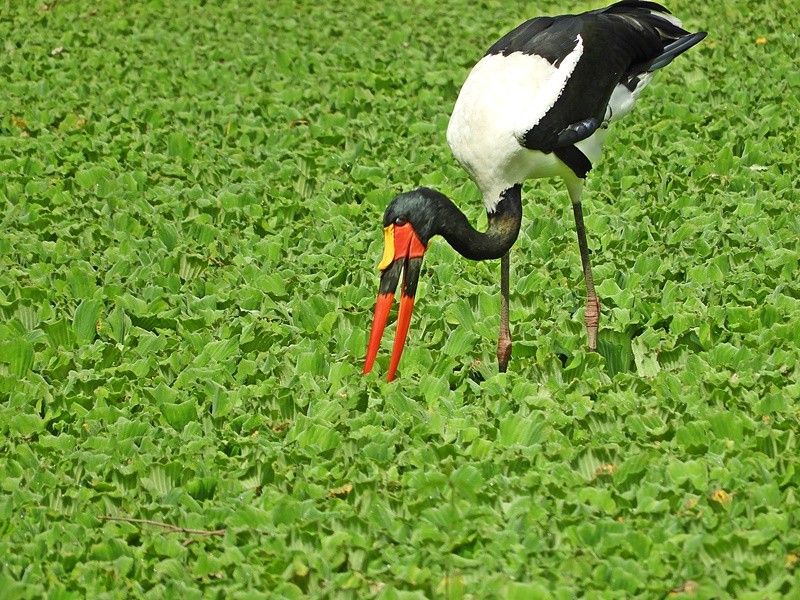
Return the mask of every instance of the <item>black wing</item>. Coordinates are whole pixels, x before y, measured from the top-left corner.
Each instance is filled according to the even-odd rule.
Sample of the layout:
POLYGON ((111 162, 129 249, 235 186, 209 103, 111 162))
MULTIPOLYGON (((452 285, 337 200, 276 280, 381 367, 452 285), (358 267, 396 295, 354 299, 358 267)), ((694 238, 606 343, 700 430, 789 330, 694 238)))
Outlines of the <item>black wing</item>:
POLYGON ((520 141, 525 148, 554 153, 580 177, 585 177, 592 164, 574 144, 591 136, 601 125, 613 90, 621 83, 635 87, 641 74, 660 68, 704 37, 705 33, 691 34, 653 11, 669 14, 667 10, 654 2, 624 0, 606 8, 577 15, 536 18, 522 24, 493 45, 487 54, 508 54, 519 52, 541 56, 557 67, 566 56, 576 48, 578 34, 583 42, 583 53, 556 103, 535 126, 526 132, 520 141))

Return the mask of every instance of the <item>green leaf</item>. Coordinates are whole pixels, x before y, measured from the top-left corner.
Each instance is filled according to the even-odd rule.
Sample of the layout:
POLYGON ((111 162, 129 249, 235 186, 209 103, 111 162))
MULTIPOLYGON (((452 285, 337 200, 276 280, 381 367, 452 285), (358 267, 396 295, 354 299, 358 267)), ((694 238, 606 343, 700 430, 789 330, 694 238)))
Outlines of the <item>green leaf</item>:
POLYGON ((195 400, 189 400, 185 402, 174 404, 163 403, 160 407, 163 415, 167 422, 177 431, 181 431, 190 423, 198 420, 197 406, 195 400))
POLYGON ((672 462, 668 467, 668 472, 671 479, 679 485, 682 485, 685 481, 689 481, 696 490, 704 492, 708 486, 708 476, 707 467, 705 463, 701 461, 688 461, 684 462, 672 462))
POLYGON ((87 299, 92 297, 97 289, 96 275, 90 264, 83 262, 79 262, 70 268, 66 275, 73 297, 77 299, 87 299))
POLYGON ((334 311, 331 311, 324 316, 320 321, 316 327, 315 332, 326 338, 330 336, 334 325, 338 317, 338 312, 334 311))
POLYGON ((44 323, 42 327, 46 334, 49 344, 55 348, 70 348, 74 346, 76 336, 66 320, 60 319, 52 323, 44 323))
POLYGON ((297 442, 300 447, 310 450, 312 453, 323 452, 336 448, 341 442, 341 434, 331 428, 319 425, 311 425, 297 436, 297 442))
POLYGON ((154 565, 154 572, 165 577, 170 580, 175 581, 181 580, 185 575, 185 567, 182 561, 175 558, 167 558, 154 565))
POLYGON ((715 436, 721 438, 730 440, 736 442, 742 442, 744 437, 744 429, 741 419, 735 414, 731 412, 721 412, 709 418, 711 429, 715 436))
POLYGON ((690 422, 678 428, 675 434, 675 438, 679 445, 683 447, 699 447, 708 444, 708 430, 706 422, 690 422))
POLYGON ((541 441, 543 432, 546 424, 542 421, 535 422, 527 418, 516 415, 509 415, 502 420, 500 424, 498 442, 505 446, 530 446, 541 441))
POLYGON ((159 404, 174 403, 178 396, 177 391, 173 390, 162 381, 152 391, 153 399, 159 404))
POLYGON ((45 423, 38 415, 32 414, 16 414, 8 423, 10 430, 24 437, 28 437, 36 433, 40 432, 44 429, 45 423))
POLYGON ((406 591, 398 590, 392 586, 387 586, 376 596, 376 600, 427 600, 427 596, 421 591, 406 591))
POLYGON ((186 489, 191 496, 200 501, 209 500, 213 498, 219 482, 216 477, 204 477, 197 479, 195 479, 187 483, 186 489))
POLYGON ((507 594, 505 597, 509 600, 548 600, 553 597, 548 588, 540 584, 534 582, 530 583, 513 582, 508 585, 507 594))
POLYGON ((441 351, 443 355, 454 357, 459 357, 469 353, 474 348, 477 338, 474 333, 463 327, 460 327, 451 332, 441 351))
POLYGON ((230 339, 217 341, 208 343, 204 349, 204 353, 214 360, 220 362, 224 362, 230 359, 238 353, 238 341, 233 338, 230 339))
POLYGON ((265 293, 277 298, 285 297, 286 293, 286 289, 283 277, 276 273, 262 276, 259 280, 259 288, 265 293))
POLYGON ((199 256, 193 256, 182 254, 180 258, 178 273, 181 279, 185 281, 190 281, 198 278, 205 269, 207 265, 207 260, 199 256))
POLYGON ((645 341, 640 338, 633 338, 631 346, 637 373, 641 377, 655 378, 662 369, 657 359, 657 355, 655 351, 647 347, 645 341))
POLYGON ((284 496, 276 503, 271 512, 272 521, 276 525, 287 525, 296 521, 302 517, 306 511, 306 507, 300 502, 288 496, 284 496))
POLYGON ((111 329, 110 334, 111 336, 117 343, 124 344, 131 325, 131 320, 121 306, 117 305, 108 316, 108 323, 111 329))
POLYGON ((317 352, 304 352, 299 355, 296 365, 296 370, 301 373, 307 373, 313 375, 324 375, 326 365, 324 356, 317 352))
POLYGON ((598 352, 605 358, 608 374, 612 377, 619 373, 626 373, 631 371, 634 363, 634 357, 631 339, 626 335, 618 332, 610 331, 604 331, 598 337, 598 352))
POLYGON ((75 312, 73 322, 73 326, 78 343, 85 343, 93 341, 96 338, 98 321, 102 308, 102 302, 99 300, 84 299, 79 305, 75 312))
POLYGON ((475 501, 484 483, 483 475, 479 469, 471 465, 465 465, 454 471, 450 478, 452 485, 457 492, 475 501))
POLYGON ((150 471, 149 476, 142 481, 147 489, 160 495, 165 496, 174 490, 179 483, 173 475, 172 470, 161 466, 154 466, 150 471))
POLYGON ((198 558, 192 571, 192 576, 196 578, 202 578, 220 572, 222 568, 222 562, 213 556, 212 556, 207 553, 201 553, 198 558))
POLYGON ((176 247, 179 235, 176 227, 172 223, 166 222, 160 222, 156 228, 156 232, 159 238, 167 249, 171 251, 176 247))
POLYGON ((110 172, 107 168, 99 166, 90 167, 90 168, 78 171, 75 175, 75 181, 82 187, 86 189, 96 189, 99 184, 104 180, 110 177, 110 172))
POLYGON ((731 148, 728 146, 723 146, 719 151, 717 155, 716 164, 717 172, 721 174, 726 174, 733 168, 733 156, 731 148))
POLYGON ((34 361, 34 347, 29 341, 23 338, 16 338, 14 340, 0 344, 0 361, 4 362, 9 364, 10 372, 18 377, 23 377, 33 367, 34 361))
POLYGON ((195 152, 193 147, 187 136, 182 133, 176 132, 169 135, 168 142, 168 154, 173 157, 178 157, 188 162, 193 159, 195 152))
POLYGON ((649 455, 642 453, 627 457, 624 461, 613 474, 614 481, 618 483, 624 483, 630 480, 634 480, 638 479, 639 474, 646 470, 651 461, 649 455))
POLYGON ((112 561, 127 554, 127 546, 119 540, 113 539, 93 545, 91 552, 90 556, 95 560, 102 561, 112 561))
POLYGON ((578 497, 580 501, 605 513, 614 514, 617 512, 617 505, 613 498, 611 491, 606 489, 601 489, 590 487, 585 487, 580 492, 578 497))
POLYGON ((230 414, 236 402, 236 398, 233 393, 226 390, 221 386, 216 385, 212 381, 213 389, 209 394, 212 398, 212 414, 218 418, 230 414))

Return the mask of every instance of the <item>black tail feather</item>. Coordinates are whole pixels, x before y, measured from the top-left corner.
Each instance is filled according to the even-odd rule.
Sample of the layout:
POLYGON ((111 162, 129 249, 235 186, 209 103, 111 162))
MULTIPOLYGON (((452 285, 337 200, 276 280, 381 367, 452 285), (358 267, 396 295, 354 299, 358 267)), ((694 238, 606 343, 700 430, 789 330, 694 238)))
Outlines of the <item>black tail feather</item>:
POLYGON ((654 71, 663 67, 670 63, 673 59, 699 42, 706 37, 707 32, 697 32, 680 38, 670 43, 664 47, 664 52, 650 63, 644 70, 650 72, 654 71))
POLYGON ((623 0, 596 12, 608 15, 613 15, 624 18, 634 19, 642 24, 653 28, 661 39, 662 43, 666 43, 682 38, 690 33, 678 25, 673 18, 669 17, 672 13, 660 4, 643 0, 623 0))

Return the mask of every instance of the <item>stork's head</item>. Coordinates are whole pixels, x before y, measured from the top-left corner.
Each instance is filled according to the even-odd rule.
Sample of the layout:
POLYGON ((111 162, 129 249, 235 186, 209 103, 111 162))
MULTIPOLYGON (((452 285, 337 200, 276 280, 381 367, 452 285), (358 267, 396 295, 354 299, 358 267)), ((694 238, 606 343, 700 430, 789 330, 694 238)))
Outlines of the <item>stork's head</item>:
POLYGON ((402 194, 394 198, 384 213, 384 253, 378 268, 381 272, 380 286, 369 341, 364 369, 365 374, 372 370, 400 277, 403 272, 400 306, 397 322, 397 328, 387 380, 393 380, 406 340, 424 253, 431 237, 438 232, 440 193, 426 188, 420 188, 414 191, 402 194))

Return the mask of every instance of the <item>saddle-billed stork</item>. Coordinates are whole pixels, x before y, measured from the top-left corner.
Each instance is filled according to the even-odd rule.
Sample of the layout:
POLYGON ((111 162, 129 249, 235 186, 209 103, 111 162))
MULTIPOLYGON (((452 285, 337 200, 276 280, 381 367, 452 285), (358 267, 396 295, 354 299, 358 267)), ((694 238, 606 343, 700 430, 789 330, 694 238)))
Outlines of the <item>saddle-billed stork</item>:
POLYGON ((447 130, 447 140, 455 156, 480 189, 488 215, 488 229, 482 233, 474 229, 454 203, 441 193, 424 187, 395 197, 384 212, 385 251, 379 266, 380 286, 367 351, 364 374, 373 367, 400 275, 404 271, 396 334, 387 379, 394 379, 409 327, 423 257, 430 238, 440 234, 458 253, 471 260, 501 259, 501 313, 497 354, 500 372, 505 371, 512 351, 508 319, 509 275, 509 250, 519 234, 522 214, 521 187, 525 179, 558 176, 564 180, 571 199, 587 293, 587 302, 584 314, 590 352, 596 350, 600 305, 594 289, 581 205, 584 178, 600 156, 607 126, 628 113, 655 72, 706 37, 706 32, 689 33, 665 7, 650 1, 624 0, 605 8, 574 15, 532 18, 497 41, 470 72, 458 96, 447 130))

